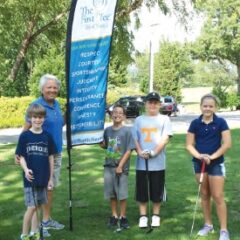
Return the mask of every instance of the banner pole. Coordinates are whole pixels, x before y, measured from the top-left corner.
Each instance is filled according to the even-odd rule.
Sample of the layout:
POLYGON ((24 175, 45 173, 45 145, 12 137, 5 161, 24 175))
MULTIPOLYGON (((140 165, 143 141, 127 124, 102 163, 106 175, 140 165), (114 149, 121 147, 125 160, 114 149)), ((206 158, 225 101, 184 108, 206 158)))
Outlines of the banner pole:
POLYGON ((72 173, 72 169, 71 154, 71 149, 68 148, 67 150, 68 154, 69 164, 68 163, 69 179, 69 227, 70 231, 73 231, 73 225, 72 208, 72 176, 71 178, 72 173))
POLYGON ((72 167, 71 150, 72 146, 71 137, 71 115, 70 111, 69 94, 69 75, 70 69, 69 65, 70 65, 71 45, 71 37, 72 27, 73 17, 77 2, 77 0, 72 0, 69 16, 68 23, 66 41, 66 56, 65 60, 66 74, 66 80, 67 94, 66 115, 66 132, 67 146, 68 162, 68 166, 67 168, 69 172, 68 171, 69 181, 69 227, 70 231, 73 231, 73 226, 72 205, 72 167))

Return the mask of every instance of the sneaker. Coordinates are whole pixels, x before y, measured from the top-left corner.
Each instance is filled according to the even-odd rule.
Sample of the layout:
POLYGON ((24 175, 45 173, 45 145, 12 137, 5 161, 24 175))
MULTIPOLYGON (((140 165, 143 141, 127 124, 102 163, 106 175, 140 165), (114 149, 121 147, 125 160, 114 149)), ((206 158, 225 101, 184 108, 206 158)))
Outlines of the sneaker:
POLYGON ((109 220, 108 224, 107 224, 109 228, 111 228, 117 226, 118 222, 118 218, 114 217, 116 216, 111 216, 109 219, 109 220))
POLYGON ((214 230, 212 225, 204 224, 203 228, 199 231, 197 235, 202 236, 206 236, 210 233, 213 233, 214 231, 214 230))
POLYGON ((43 228, 43 237, 50 237, 51 235, 48 230, 43 228))
POLYGON ((120 227, 124 229, 128 229, 130 227, 129 224, 128 219, 125 217, 121 217, 120 220, 120 227))
POLYGON ((141 216, 139 220, 139 228, 146 228, 148 225, 148 218, 145 216, 141 216))
POLYGON ((160 225, 160 217, 157 215, 153 215, 152 218, 151 226, 154 227, 159 227, 160 225))
POLYGON ((221 229, 220 234, 219 240, 230 240, 228 231, 224 230, 222 230, 221 229))
POLYGON ((32 235, 30 237, 31 240, 39 240, 40 238, 40 233, 38 232, 36 233, 35 233, 32 235))
POLYGON ((21 236, 23 235, 21 235, 19 239, 20 240, 31 240, 30 236, 26 235, 21 236))
POLYGON ((62 224, 52 219, 47 220, 49 221, 42 221, 42 225, 44 229, 53 229, 60 230, 64 228, 65 226, 62 224))

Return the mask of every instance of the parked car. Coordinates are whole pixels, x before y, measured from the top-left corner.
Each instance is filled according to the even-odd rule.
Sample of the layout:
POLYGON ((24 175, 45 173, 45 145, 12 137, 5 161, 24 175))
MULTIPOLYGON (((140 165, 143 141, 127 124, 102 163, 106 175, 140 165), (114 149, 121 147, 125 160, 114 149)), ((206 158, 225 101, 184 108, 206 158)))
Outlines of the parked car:
POLYGON ((127 97, 122 97, 114 103, 112 105, 108 106, 106 110, 109 115, 112 113, 114 105, 119 104, 123 106, 126 110, 126 116, 127 118, 131 118, 138 117, 142 112, 144 108, 144 104, 145 96, 125 96, 127 97))
POLYGON ((174 98, 175 97, 169 96, 162 96, 161 99, 161 106, 160 111, 161 113, 169 116, 173 115, 176 116, 178 110, 177 109, 177 104, 174 98))
MULTIPOLYGON (((113 108, 114 105, 119 104, 123 106, 126 110, 126 117, 129 118, 133 118, 137 117, 142 114, 143 111, 144 113, 145 96, 125 96, 127 97, 122 97, 114 103, 109 106, 106 108, 106 112, 110 115, 112 114, 113 108)), ((161 103, 160 112, 163 114, 170 116, 173 114, 176 115, 177 109, 177 105, 173 97, 171 96, 162 96, 161 99, 161 103)))

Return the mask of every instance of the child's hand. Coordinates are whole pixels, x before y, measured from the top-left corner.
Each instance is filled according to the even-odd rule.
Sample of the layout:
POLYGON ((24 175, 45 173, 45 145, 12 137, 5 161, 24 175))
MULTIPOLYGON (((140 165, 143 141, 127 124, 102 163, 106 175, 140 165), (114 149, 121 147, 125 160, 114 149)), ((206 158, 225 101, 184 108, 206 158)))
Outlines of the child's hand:
POLYGON ((106 146, 104 139, 103 141, 99 143, 99 144, 101 148, 105 148, 106 146))
POLYGON ((211 159, 209 155, 207 154, 201 154, 201 159, 203 162, 204 160, 206 164, 209 165, 211 163, 211 159))
POLYGON ((47 190, 53 190, 53 180, 51 179, 50 178, 48 182, 48 186, 47 190))
POLYGON ((117 175, 121 175, 123 172, 123 171, 122 167, 118 166, 118 168, 117 166, 115 171, 117 175))
POLYGON ((140 154, 140 158, 141 157, 145 159, 149 159, 150 155, 150 151, 147 149, 143 150, 140 154))
POLYGON ((33 173, 31 169, 26 169, 25 172, 25 176, 26 178, 29 182, 33 182, 32 181, 34 178, 33 173))

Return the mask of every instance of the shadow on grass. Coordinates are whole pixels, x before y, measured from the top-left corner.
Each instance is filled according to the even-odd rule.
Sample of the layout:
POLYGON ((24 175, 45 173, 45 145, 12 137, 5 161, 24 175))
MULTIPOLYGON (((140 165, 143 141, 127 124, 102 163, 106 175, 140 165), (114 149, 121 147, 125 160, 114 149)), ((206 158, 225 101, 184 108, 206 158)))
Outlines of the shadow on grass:
MULTIPOLYGON (((54 206, 52 216, 59 221, 65 224, 66 228, 60 231, 49 230, 53 239, 62 240, 91 240, 95 239, 102 240, 110 239, 128 240, 137 239, 185 240, 189 238, 192 222, 193 213, 198 187, 194 179, 194 175, 192 169, 191 158, 185 150, 185 135, 175 135, 167 147, 167 160, 166 183, 168 201, 162 204, 161 213, 161 227, 155 230, 150 234, 146 234, 147 231, 138 229, 138 206, 134 199, 135 189, 135 152, 131 160, 131 167, 129 177, 129 195, 127 213, 130 222, 131 228, 118 234, 114 233, 114 229, 108 230, 106 224, 111 212, 108 203, 103 197, 103 166, 104 152, 97 145, 93 146, 85 146, 77 147, 72 150, 72 159, 73 163, 72 174, 72 189, 73 197, 72 201, 73 213, 73 231, 68 231, 69 217, 68 176, 68 158, 65 150, 63 155, 62 178, 61 176, 62 184, 56 189, 55 194, 54 206)), ((0 192, 1 196, 0 201, 0 213, 1 217, 0 226, 0 240, 6 240, 17 239, 21 231, 22 218, 25 208, 23 201, 22 179, 20 168, 13 163, 13 156, 15 145, 7 145, 0 148, 0 192)), ((228 205, 229 225, 232 240, 239 240, 239 221, 240 217, 239 210, 240 191, 239 186, 240 178, 239 149, 238 142, 239 144, 238 130, 232 131, 234 141, 232 149, 226 155, 226 164, 227 174, 225 192, 225 197, 228 205)), ((194 232, 195 234, 203 224, 203 217, 199 206, 197 211, 194 232)), ((215 208, 213 208, 213 221, 217 232, 207 239, 218 239, 219 224, 216 215, 215 208)))

